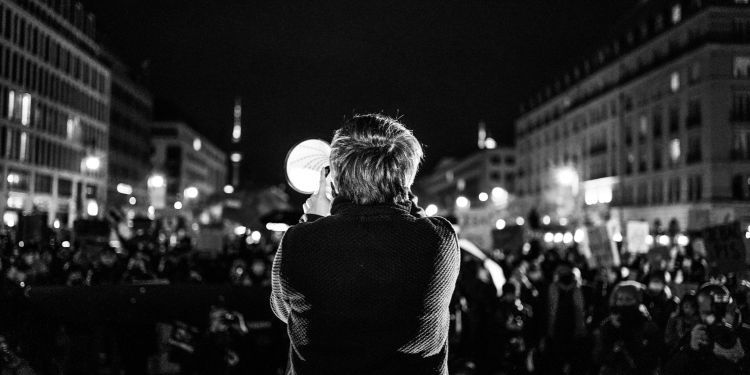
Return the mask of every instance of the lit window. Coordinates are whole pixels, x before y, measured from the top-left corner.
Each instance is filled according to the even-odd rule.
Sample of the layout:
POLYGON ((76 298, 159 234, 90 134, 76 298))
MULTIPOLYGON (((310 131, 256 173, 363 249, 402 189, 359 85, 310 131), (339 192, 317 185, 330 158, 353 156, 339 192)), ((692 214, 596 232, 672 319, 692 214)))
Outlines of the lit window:
POLYGON ((26 158, 28 147, 28 136, 26 132, 22 132, 20 135, 19 156, 19 161, 23 162, 27 159, 26 158))
POLYGON ((8 100, 8 114, 9 118, 12 118, 15 107, 15 92, 12 90, 9 91, 8 100))
POLYGON ((30 94, 23 94, 22 97, 21 121, 22 124, 28 126, 30 122, 31 112, 31 98, 30 94))
POLYGON ((193 142, 193 147, 195 151, 200 151, 202 147, 202 142, 199 138, 195 138, 193 142))
POLYGON ((673 139, 670 143, 670 157, 673 163, 677 162, 680 157, 681 153, 680 139, 673 139))
POLYGON ((680 87, 680 83, 679 74, 678 72, 674 72, 671 74, 670 83, 670 87, 672 92, 674 92, 678 91, 680 87))
POLYGON ((66 136, 68 140, 72 140, 74 139, 77 126, 79 120, 76 116, 76 118, 68 118, 66 124, 66 136))
POLYGON ((750 77, 750 57, 746 56, 740 57, 735 57, 734 61, 733 70, 733 76, 736 78, 746 78, 750 77))
POLYGON ((672 6, 672 20, 673 24, 676 24, 680 22, 682 14, 681 13, 681 6, 679 4, 672 6))

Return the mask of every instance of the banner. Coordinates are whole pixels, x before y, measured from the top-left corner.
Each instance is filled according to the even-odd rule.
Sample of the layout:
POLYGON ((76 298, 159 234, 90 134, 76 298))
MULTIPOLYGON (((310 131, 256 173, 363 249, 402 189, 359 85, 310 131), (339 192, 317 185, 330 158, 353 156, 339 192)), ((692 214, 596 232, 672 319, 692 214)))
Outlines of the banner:
POLYGON ((628 221, 626 225, 626 247, 629 252, 638 253, 647 253, 649 250, 649 246, 647 243, 647 238, 649 234, 649 226, 648 222, 642 221, 628 221))

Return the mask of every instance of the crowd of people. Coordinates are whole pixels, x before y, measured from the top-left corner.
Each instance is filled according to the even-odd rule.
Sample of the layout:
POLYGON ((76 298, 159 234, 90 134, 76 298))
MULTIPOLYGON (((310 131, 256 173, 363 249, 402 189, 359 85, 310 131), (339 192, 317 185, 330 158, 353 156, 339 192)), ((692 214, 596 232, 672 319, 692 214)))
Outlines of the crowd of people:
MULTIPOLYGON (((269 318, 251 322, 236 306, 225 304, 222 295, 217 295, 210 301, 195 301, 194 307, 202 312, 202 304, 211 303, 202 319, 195 314, 167 311, 160 315, 176 317, 168 320, 148 316, 128 321, 133 315, 112 311, 111 316, 99 317, 90 322, 50 313, 48 305, 34 301, 35 291, 65 286, 84 294, 89 290, 135 286, 167 289, 183 285, 207 285, 224 286, 229 294, 235 288, 258 291, 255 303, 264 303, 267 309, 271 266, 280 234, 268 232, 259 240, 243 235, 226 235, 220 248, 208 251, 196 248, 195 235, 189 235, 184 223, 175 224, 165 220, 142 220, 134 226, 132 220, 109 220, 93 224, 94 227, 111 228, 110 236, 87 228, 71 238, 66 233, 43 227, 38 238, 25 238, 22 230, 4 230, 0 238, 0 373, 47 374, 108 373, 142 374, 147 373, 245 373, 252 369, 272 374, 284 365, 283 357, 275 360, 271 351, 279 351, 276 345, 285 345, 282 329, 269 318), (265 353, 264 358, 259 358, 257 353, 265 353)), ((61 310, 76 310, 67 306, 59 306, 61 310)), ((110 303, 105 299, 89 303, 110 303)))
MULTIPOLYGON (((622 253, 621 265, 595 266, 576 246, 551 246, 542 241, 531 240, 520 253, 496 250, 492 255, 507 276, 499 292, 482 262, 465 253, 452 302, 449 364, 452 374, 739 374, 750 373, 750 326, 741 317, 750 318, 750 284, 746 274, 723 273, 708 266, 706 254, 689 246, 671 245, 668 258, 655 262, 644 254, 622 253)), ((258 242, 234 237, 215 256, 207 257, 196 251, 184 228, 168 231, 158 221, 124 236, 118 229, 119 249, 79 240, 69 244, 50 236, 49 241, 23 243, 5 235, 0 242, 1 291, 7 300, 31 288, 51 285, 84 286, 170 284, 218 284, 270 290, 270 268, 279 238, 270 235, 258 242)), ((203 325, 176 320, 139 327, 145 334, 135 340, 155 341, 136 359, 121 350, 122 358, 113 359, 105 344, 92 365, 71 364, 70 349, 51 371, 49 363, 37 367, 32 359, 26 361, 24 341, 15 336, 11 318, 0 325, 0 367, 5 373, 76 373, 76 368, 119 368, 126 373, 240 373, 254 367, 268 374, 283 372, 287 342, 283 326, 273 327, 261 337, 240 312, 218 304, 210 309, 203 325)), ((47 339, 72 344, 72 328, 62 325, 47 339)), ((4 318, 10 305, 3 306, 4 318)))
POLYGON ((750 284, 746 275, 711 269, 701 248, 671 244, 668 258, 653 261, 645 254, 623 253, 621 265, 597 265, 582 255, 577 246, 549 246, 542 241, 531 241, 520 254, 496 252, 496 259, 508 277, 499 297, 488 278, 488 274, 477 262, 464 262, 453 302, 452 369, 459 374, 750 374, 750 326, 741 317, 750 317, 750 284))

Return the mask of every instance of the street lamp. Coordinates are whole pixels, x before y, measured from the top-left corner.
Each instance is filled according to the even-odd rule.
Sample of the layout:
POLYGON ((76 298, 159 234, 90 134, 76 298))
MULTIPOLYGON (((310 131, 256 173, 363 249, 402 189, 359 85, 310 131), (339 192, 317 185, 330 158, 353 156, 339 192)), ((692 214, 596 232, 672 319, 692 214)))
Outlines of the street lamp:
POLYGON ((198 197, 199 193, 198 189, 194 186, 190 186, 185 189, 183 193, 183 196, 188 199, 194 199, 198 197))
POLYGON ((84 166, 90 171, 98 171, 101 165, 101 160, 99 157, 91 155, 92 156, 87 156, 84 160, 84 166))
POLYGON ((460 196, 456 198, 456 206, 459 208, 468 208, 470 205, 470 203, 469 199, 464 196, 460 196))
POLYGON ((429 204, 425 209, 425 214, 428 216, 433 216, 437 214, 438 210, 438 209, 437 205, 433 204, 429 204))
POLYGON ((147 182, 148 187, 153 188, 162 188, 164 187, 166 182, 164 176, 158 174, 157 174, 150 176, 147 182))

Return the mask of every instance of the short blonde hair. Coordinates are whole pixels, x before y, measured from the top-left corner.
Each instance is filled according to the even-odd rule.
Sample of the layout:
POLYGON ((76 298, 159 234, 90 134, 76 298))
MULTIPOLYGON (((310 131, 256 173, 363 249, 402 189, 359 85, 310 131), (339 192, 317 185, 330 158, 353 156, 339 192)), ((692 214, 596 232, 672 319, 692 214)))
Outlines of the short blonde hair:
POLYGON ((332 150, 330 158, 331 166, 339 195, 358 204, 393 203, 403 202, 409 199, 410 190, 423 157, 422 147, 410 130, 393 118, 378 114, 357 115, 346 121, 342 127, 335 132, 331 146, 332 150))

